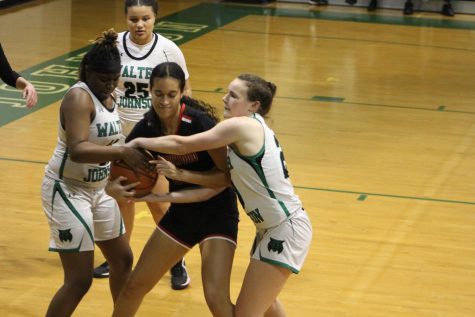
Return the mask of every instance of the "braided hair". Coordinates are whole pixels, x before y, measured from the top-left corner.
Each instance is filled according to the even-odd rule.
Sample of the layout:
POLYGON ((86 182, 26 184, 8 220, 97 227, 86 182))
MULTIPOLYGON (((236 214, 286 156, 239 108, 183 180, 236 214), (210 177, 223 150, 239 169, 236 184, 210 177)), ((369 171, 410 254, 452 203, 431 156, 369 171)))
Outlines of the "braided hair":
POLYGON ((107 31, 104 31, 102 36, 97 38, 93 42, 92 46, 82 59, 79 69, 79 80, 85 82, 87 78, 86 73, 86 69, 105 74, 109 74, 120 73, 121 65, 120 54, 117 48, 117 41, 118 35, 112 28, 107 31))

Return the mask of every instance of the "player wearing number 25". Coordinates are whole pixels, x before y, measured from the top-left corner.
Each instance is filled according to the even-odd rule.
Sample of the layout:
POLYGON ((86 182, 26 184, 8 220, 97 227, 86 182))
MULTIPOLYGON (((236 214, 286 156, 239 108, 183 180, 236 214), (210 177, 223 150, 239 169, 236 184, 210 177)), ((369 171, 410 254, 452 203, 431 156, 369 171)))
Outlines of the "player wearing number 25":
MULTIPOLYGON (((234 79, 229 85, 227 94, 223 97, 224 105, 224 115, 226 119, 207 131, 189 136, 170 135, 156 138, 138 138, 131 141, 127 146, 141 147, 157 152, 180 155, 228 146, 228 168, 231 180, 237 192, 244 209, 255 225, 257 232, 253 246, 251 258, 235 308, 235 316, 285 316, 283 305, 278 301, 277 297, 291 273, 298 273, 302 266, 312 239, 312 227, 309 219, 293 189, 282 150, 273 131, 266 124, 263 117, 269 112, 276 89, 275 85, 253 74, 243 74, 234 79)), ((126 303, 131 304, 136 300, 134 290, 128 287, 132 280, 132 276, 122 290, 116 305, 116 309, 126 303)), ((151 194, 141 199, 148 201, 158 199, 159 195, 151 194)))
MULTIPOLYGON (((185 83, 184 94, 191 97, 191 89, 189 81, 189 75, 186 65, 184 55, 175 43, 154 31, 154 28, 158 13, 158 4, 156 0, 124 0, 124 7, 128 30, 119 34, 118 41, 118 47, 122 63, 118 87, 118 111, 122 127, 122 135, 120 143, 122 144, 135 126, 152 107, 149 89, 149 83, 151 72, 155 66, 164 62, 175 62, 181 67, 185 74, 185 83)), ((181 259, 172 270, 172 288, 177 289, 185 289, 190 282, 184 263, 181 259)), ((135 204, 125 201, 119 201, 120 210, 124 220, 128 239, 130 239, 134 226, 135 204)), ((149 209, 155 222, 158 223, 166 212, 169 206, 165 201, 160 203, 147 203, 149 209)), ((154 188, 154 192, 167 192, 168 187, 167 180, 160 175, 154 188)), ((94 277, 108 277, 109 273, 107 263, 104 263, 95 269, 94 277)))
POLYGON ((185 74, 186 83, 185 88, 185 95, 191 96, 191 90, 189 82, 189 75, 183 53, 175 43, 161 35, 157 33, 153 32, 154 25, 158 8, 155 0, 149 1, 140 1, 130 0, 126 2, 126 11, 128 27, 128 31, 119 33, 118 42, 118 47, 121 57, 121 73, 118 86, 119 91, 118 96, 119 114, 123 129, 123 134, 127 137, 135 125, 152 106, 149 91, 149 85, 150 75, 154 67, 163 62, 175 62, 181 67, 185 74))

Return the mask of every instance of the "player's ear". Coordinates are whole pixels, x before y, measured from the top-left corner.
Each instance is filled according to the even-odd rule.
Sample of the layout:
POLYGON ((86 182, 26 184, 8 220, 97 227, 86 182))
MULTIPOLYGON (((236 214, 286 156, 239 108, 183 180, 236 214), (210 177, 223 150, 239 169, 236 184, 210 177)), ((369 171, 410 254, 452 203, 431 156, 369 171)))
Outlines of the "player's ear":
POLYGON ((251 106, 249 110, 251 111, 249 112, 257 113, 259 110, 261 105, 260 101, 253 101, 251 106))

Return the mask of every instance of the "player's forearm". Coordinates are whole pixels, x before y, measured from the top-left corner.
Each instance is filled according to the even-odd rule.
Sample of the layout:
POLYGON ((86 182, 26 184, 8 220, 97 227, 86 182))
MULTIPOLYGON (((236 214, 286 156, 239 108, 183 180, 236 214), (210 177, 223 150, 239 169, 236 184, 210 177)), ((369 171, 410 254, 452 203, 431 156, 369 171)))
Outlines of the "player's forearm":
POLYGON ((27 86, 29 82, 25 79, 22 77, 18 77, 16 81, 16 88, 22 90, 27 86))
POLYGON ((140 201, 142 200, 150 202, 159 202, 182 203, 192 203, 205 201, 215 196, 224 190, 224 187, 216 188, 209 188, 201 187, 199 188, 187 189, 178 191, 161 194, 155 194, 149 195, 137 200, 140 201))
POLYGON ((179 155, 189 153, 186 152, 182 142, 181 141, 182 137, 174 135, 169 135, 169 136, 153 138, 137 138, 128 143, 132 146, 138 148, 144 148, 148 150, 170 154, 174 154, 179 155))
POLYGON ((71 160, 78 163, 99 163, 122 159, 124 150, 124 147, 114 146, 103 146, 97 145, 87 141, 85 141, 74 145, 69 149, 71 160))
POLYGON ((218 170, 202 171, 194 171, 179 169, 178 170, 174 178, 177 180, 185 182, 199 185, 207 187, 227 187, 231 185, 230 179, 226 173, 218 170))

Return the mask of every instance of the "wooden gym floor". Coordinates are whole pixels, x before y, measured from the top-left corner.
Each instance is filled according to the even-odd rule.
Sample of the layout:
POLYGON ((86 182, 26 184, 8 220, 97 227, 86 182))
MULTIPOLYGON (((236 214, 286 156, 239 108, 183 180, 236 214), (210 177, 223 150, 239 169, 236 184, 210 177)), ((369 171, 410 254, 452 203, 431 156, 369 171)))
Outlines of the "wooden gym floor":
MULTIPOLYGON (((384 10, 369 15, 364 9, 345 6, 314 7, 303 4, 274 3, 267 6, 247 6, 211 1, 161 1, 159 32, 177 40, 186 56, 195 97, 209 101, 221 108, 221 97, 229 81, 242 72, 257 73, 277 84, 278 90, 270 122, 283 146, 293 183, 313 221, 314 241, 301 274, 291 277, 280 297, 290 316, 415 317, 470 317, 475 311, 475 108, 475 57, 475 16, 459 15, 451 19, 435 13, 421 13, 404 18, 400 11, 384 10)), ((37 85, 40 101, 35 109, 25 110, 17 92, 0 85, 0 211, 0 316, 43 316, 51 298, 63 280, 58 254, 48 252, 49 229, 41 207, 40 186, 44 167, 56 143, 58 106, 65 89, 74 81, 78 61, 89 41, 111 26, 120 31, 126 28, 122 0, 40 0, 0 11, 0 39, 12 65, 37 85)), ((199 252, 194 248, 186 258, 192 280, 191 288, 183 291, 172 291, 167 275, 146 298, 138 316, 210 316, 201 289, 199 252)), ((76 311, 75 316, 110 316, 112 306, 107 280, 96 280, 76 311)), ((239 240, 232 277, 232 298, 237 298, 255 229, 245 215, 241 214, 239 240)), ((132 246, 137 258, 154 225, 145 205, 139 205, 132 246)), ((104 260, 97 251, 96 265, 104 260)))

